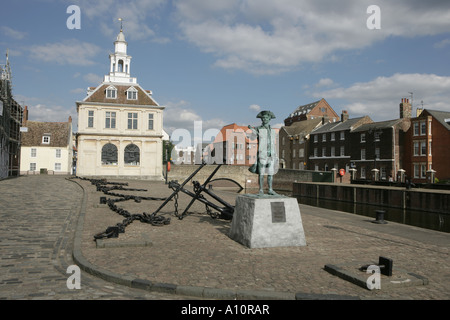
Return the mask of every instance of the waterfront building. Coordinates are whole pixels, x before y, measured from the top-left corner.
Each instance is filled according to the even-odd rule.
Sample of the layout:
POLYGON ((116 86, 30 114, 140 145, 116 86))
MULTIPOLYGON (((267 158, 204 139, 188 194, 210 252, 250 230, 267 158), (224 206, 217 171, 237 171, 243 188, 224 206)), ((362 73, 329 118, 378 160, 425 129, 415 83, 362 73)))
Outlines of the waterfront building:
POLYGON ((309 120, 313 120, 319 118, 325 118, 327 122, 336 122, 340 120, 338 115, 328 103, 326 100, 322 98, 323 99, 297 107, 284 121, 285 126, 289 126, 296 122, 300 121, 309 120))
POLYGON ((151 91, 143 89, 138 83, 136 78, 131 76, 131 56, 127 54, 127 44, 122 28, 114 43, 115 51, 110 56, 109 74, 105 75, 102 83, 98 87, 88 89, 87 96, 81 101, 76 103, 78 116, 77 150, 78 154, 77 165, 77 175, 82 176, 121 177, 138 177, 142 179, 159 180, 163 177, 162 157, 163 145, 163 113, 164 107, 159 105, 153 97, 151 91))
POLYGON ((417 183, 433 183, 439 181, 450 181, 450 167, 449 163, 450 155, 450 112, 426 109, 424 110, 419 110, 416 117, 411 119, 411 125, 407 133, 405 144, 406 158, 404 170, 407 176, 410 177, 412 182, 417 183))

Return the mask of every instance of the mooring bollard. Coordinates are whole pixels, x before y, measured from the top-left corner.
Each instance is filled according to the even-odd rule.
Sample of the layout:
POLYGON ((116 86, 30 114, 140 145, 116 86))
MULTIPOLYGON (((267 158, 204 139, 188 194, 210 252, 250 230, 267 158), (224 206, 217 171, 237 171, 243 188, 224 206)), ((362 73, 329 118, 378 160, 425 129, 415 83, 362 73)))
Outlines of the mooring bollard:
POLYGON ((376 220, 371 222, 374 222, 372 223, 383 224, 387 224, 387 223, 384 219, 384 215, 386 211, 384 210, 376 210, 376 220))
POLYGON ((373 265, 375 264, 369 265, 364 265, 359 268, 360 270, 365 272, 369 266, 375 266, 379 267, 380 271, 380 273, 389 277, 393 276, 392 275, 393 265, 393 261, 392 259, 381 256, 379 256, 379 260, 378 265, 373 265))

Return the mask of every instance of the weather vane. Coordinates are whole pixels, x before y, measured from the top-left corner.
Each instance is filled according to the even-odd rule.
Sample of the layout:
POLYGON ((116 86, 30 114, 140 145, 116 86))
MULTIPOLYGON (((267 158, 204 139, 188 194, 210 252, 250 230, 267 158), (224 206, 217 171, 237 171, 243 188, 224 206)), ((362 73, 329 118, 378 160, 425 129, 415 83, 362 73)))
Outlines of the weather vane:
POLYGON ((121 27, 120 31, 122 31, 123 27, 123 19, 122 18, 118 18, 118 19, 121 23, 121 27))

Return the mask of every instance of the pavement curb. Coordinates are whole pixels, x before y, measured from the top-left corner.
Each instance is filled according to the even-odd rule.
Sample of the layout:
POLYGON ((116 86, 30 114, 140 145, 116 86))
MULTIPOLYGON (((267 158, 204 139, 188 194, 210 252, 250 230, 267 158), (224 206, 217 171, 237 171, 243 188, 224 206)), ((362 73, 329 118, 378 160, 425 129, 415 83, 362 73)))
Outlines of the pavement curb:
POLYGON ((77 184, 82 189, 83 194, 74 240, 72 256, 74 261, 83 271, 107 281, 121 285, 153 292, 165 293, 209 299, 226 300, 359 300, 359 297, 353 296, 333 294, 313 294, 298 292, 297 293, 287 292, 252 290, 239 289, 235 290, 216 288, 189 286, 181 286, 174 284, 152 282, 148 280, 136 278, 130 275, 118 274, 99 267, 89 262, 82 253, 82 235, 84 224, 84 220, 86 212, 87 192, 81 184, 72 179, 65 179, 77 184))

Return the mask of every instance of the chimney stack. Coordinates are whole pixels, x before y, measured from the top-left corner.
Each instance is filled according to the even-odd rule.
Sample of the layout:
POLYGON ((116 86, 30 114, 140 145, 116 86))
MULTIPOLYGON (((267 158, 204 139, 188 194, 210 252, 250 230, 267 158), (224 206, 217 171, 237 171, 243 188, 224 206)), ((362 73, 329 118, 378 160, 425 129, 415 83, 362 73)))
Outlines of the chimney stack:
POLYGON ((347 111, 348 110, 342 110, 341 117, 341 122, 343 122, 349 119, 349 115, 347 111))
POLYGON ((28 116, 28 108, 29 107, 25 106, 23 111, 22 126, 22 127, 26 127, 27 126, 28 116))
POLYGON ((412 111, 412 107, 410 102, 408 98, 402 98, 399 108, 400 113, 400 117, 401 119, 405 118, 406 119, 411 118, 412 111))

